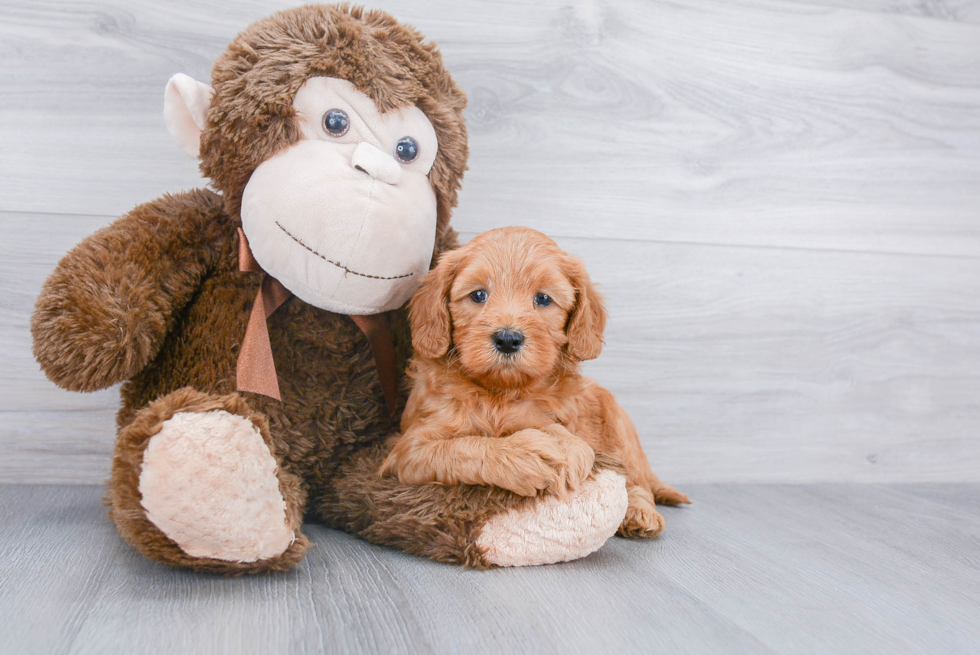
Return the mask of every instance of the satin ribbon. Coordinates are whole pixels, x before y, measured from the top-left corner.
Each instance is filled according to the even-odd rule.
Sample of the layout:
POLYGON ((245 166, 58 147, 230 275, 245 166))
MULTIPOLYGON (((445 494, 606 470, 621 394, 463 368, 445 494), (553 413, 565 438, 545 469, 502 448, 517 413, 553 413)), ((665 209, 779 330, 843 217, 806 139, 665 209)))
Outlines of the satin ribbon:
MULTIPOLYGON (((252 254, 243 230, 238 227, 239 241, 239 271, 263 273, 263 279, 254 301, 238 357, 236 386, 238 390, 261 394, 282 401, 268 332, 267 319, 293 294, 276 279, 264 272, 252 254)), ((387 317, 383 314, 350 317, 369 341, 388 410, 392 417, 397 409, 398 394, 397 371, 393 342, 387 317)))

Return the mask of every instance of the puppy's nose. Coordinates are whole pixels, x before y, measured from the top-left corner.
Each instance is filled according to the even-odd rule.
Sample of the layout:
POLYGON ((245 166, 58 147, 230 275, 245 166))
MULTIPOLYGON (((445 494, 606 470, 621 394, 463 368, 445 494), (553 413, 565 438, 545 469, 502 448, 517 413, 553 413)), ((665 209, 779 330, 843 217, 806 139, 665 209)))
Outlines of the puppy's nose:
POLYGON ((520 349, 524 341, 524 335, 519 331, 511 329, 502 329, 495 332, 493 336, 493 341, 497 351, 506 354, 511 354, 520 349))

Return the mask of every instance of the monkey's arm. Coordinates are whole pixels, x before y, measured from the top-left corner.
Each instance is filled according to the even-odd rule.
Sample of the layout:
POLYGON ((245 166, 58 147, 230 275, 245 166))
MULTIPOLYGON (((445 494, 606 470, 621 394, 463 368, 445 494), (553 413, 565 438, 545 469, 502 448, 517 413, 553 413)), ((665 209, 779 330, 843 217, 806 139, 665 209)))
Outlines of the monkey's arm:
POLYGON ((222 207, 220 197, 209 191, 199 190, 166 196, 140 206, 82 241, 62 259, 41 289, 31 320, 34 355, 49 379, 68 390, 93 391, 127 379, 139 372, 157 353, 176 316, 194 294, 203 278, 236 233, 222 207))

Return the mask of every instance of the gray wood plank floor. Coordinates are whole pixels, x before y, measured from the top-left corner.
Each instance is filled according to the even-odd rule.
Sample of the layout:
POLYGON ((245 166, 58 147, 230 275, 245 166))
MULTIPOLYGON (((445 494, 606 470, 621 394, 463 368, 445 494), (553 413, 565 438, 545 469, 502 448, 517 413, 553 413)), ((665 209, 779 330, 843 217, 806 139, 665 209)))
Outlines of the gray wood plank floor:
POLYGON ((315 545, 302 565, 288 574, 232 579, 171 569, 145 560, 121 541, 100 505, 100 488, 88 486, 0 486, 0 653, 417 653, 889 653, 977 653, 980 649, 980 488, 976 485, 691 485, 694 506, 665 510, 668 530, 655 542, 613 540, 596 554, 574 563, 535 568, 475 572, 432 563, 316 526, 306 526, 315 545))

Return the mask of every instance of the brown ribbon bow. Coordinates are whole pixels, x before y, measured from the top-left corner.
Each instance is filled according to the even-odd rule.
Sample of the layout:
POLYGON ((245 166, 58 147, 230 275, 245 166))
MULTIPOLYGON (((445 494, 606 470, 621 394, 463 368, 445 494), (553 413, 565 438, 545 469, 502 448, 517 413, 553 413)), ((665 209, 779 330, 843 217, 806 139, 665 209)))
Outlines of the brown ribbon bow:
MULTIPOLYGON (((238 227, 239 241, 239 270, 243 272, 261 272, 264 276, 253 305, 239 353, 237 368, 237 390, 262 394, 281 401, 280 393, 266 320, 293 294, 276 279, 266 273, 254 258, 242 229, 238 227)), ((350 317, 367 338, 370 344, 389 413, 393 416, 397 408, 398 394, 397 371, 393 342, 387 317, 383 314, 350 317)))

